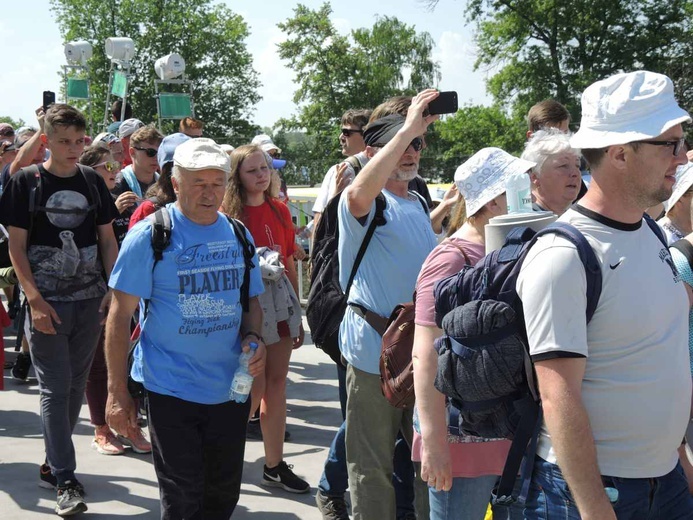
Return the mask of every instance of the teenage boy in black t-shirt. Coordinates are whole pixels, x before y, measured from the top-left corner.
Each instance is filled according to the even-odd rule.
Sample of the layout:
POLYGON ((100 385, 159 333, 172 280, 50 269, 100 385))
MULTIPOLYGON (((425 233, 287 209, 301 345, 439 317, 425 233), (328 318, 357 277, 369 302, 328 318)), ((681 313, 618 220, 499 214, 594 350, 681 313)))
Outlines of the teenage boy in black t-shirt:
POLYGON ((77 166, 77 161, 84 147, 86 122, 84 116, 70 105, 56 104, 47 111, 41 139, 52 154, 43 164, 23 169, 11 177, 0 199, 0 222, 8 228, 11 260, 29 305, 25 331, 40 387, 42 427, 46 449, 46 464, 42 465, 40 475, 42 485, 56 487, 58 491, 56 513, 63 517, 87 510, 82 497, 83 489, 75 477, 76 461, 71 436, 79 415, 89 370, 110 296, 103 275, 109 276, 117 255, 117 246, 111 222, 118 213, 103 179, 90 168, 77 166))

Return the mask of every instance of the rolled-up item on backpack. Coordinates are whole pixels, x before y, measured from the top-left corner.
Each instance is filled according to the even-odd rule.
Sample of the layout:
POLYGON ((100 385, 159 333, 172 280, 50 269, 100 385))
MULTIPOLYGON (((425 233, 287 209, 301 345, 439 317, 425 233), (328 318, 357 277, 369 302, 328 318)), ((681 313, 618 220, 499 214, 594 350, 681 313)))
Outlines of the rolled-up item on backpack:
POLYGON ((535 231, 539 231, 557 219, 557 217, 553 212, 547 211, 535 211, 531 213, 510 214, 493 217, 485 227, 486 247, 486 254, 502 247, 508 234, 513 228, 521 226, 529 227, 535 231))

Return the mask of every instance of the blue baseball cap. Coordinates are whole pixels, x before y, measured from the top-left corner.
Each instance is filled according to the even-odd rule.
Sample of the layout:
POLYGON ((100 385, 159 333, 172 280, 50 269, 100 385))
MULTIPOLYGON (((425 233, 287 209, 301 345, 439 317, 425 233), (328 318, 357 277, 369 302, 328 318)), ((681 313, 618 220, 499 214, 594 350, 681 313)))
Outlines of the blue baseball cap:
POLYGON ((175 150, 179 145, 191 139, 190 137, 182 133, 178 132, 164 137, 159 147, 157 157, 158 163, 160 168, 163 169, 166 164, 173 161, 173 158, 175 150))

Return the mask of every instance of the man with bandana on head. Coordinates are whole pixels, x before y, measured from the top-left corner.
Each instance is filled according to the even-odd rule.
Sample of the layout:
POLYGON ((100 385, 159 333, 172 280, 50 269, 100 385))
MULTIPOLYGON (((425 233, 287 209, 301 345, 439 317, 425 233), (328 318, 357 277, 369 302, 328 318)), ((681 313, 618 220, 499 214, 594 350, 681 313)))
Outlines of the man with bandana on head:
MULTIPOLYGON (((408 191, 408 183, 417 173, 423 143, 421 138, 428 126, 439 116, 423 116, 428 104, 439 95, 437 91, 429 88, 414 97, 406 118, 399 115, 390 115, 374 121, 365 128, 364 137, 369 161, 344 193, 339 205, 339 246, 340 284, 345 289, 358 251, 371 223, 376 216, 376 198, 381 194, 385 201, 384 222, 377 226, 350 289, 348 300, 349 304, 340 328, 340 348, 347 365, 347 419, 346 440, 347 462, 355 520, 395 517, 395 498, 391 479, 393 455, 397 435, 401 428, 410 443, 412 432, 412 411, 391 407, 380 391, 379 360, 382 336, 372 325, 386 320, 395 306, 411 299, 418 273, 425 259, 436 244, 429 217, 419 196, 408 191)), ((425 484, 417 478, 417 516, 425 518, 425 484)))

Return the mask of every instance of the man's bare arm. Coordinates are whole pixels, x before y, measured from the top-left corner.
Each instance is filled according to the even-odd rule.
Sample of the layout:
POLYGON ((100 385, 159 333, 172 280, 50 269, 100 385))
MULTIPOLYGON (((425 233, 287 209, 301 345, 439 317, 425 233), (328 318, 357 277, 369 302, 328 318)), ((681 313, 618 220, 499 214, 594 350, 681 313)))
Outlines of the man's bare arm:
POLYGON ((544 416, 560 468, 575 500, 583 520, 615 520, 616 516, 604 489, 598 465, 596 449, 587 413, 581 398, 581 386, 586 364, 586 358, 558 358, 536 362, 535 366, 542 402, 544 416))

